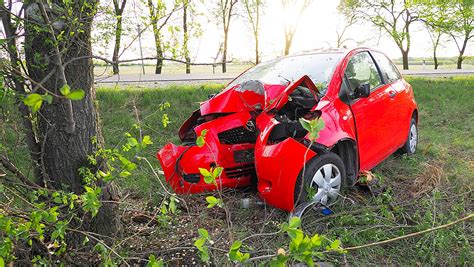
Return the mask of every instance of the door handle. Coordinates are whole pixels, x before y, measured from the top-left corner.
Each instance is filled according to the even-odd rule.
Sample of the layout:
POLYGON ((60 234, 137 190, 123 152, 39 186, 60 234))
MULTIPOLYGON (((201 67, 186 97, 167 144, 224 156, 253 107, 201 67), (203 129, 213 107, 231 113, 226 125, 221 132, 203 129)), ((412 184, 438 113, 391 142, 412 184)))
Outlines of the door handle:
POLYGON ((389 91, 389 96, 390 98, 394 98, 397 93, 396 91, 392 90, 389 91))

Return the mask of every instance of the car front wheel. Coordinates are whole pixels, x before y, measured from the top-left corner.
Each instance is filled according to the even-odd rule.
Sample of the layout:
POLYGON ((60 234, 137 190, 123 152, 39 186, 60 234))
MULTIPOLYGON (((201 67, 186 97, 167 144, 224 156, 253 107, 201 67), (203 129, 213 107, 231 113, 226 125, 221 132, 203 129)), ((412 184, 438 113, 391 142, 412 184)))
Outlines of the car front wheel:
POLYGON ((336 201, 344 184, 346 176, 344 165, 340 157, 334 153, 330 152, 325 154, 319 155, 309 161, 304 172, 304 178, 302 180, 303 172, 299 175, 295 189, 295 204, 308 201, 312 201, 320 203, 324 205, 331 205, 336 201))

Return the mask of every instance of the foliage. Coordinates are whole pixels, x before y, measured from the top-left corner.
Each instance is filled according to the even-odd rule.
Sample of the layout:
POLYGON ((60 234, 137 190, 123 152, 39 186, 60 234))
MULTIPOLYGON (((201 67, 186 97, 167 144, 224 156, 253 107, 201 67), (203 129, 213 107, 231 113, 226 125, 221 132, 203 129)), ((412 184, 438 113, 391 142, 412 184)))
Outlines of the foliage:
POLYGON ((325 124, 324 120, 320 117, 317 118, 312 120, 308 120, 300 117, 299 121, 303 128, 308 131, 309 134, 309 138, 311 142, 315 142, 318 138, 319 137, 319 133, 325 126, 325 124))
POLYGON ((207 129, 203 129, 198 137, 197 136, 196 143, 198 147, 203 147, 205 144, 205 138, 208 131, 207 129))
MULTIPOLYGON (((81 167, 79 171, 84 177, 84 192, 80 194, 58 190, 54 190, 43 188, 34 189, 26 193, 24 198, 20 196, 23 192, 13 188, 1 186, 0 197, 7 197, 11 195, 18 198, 21 202, 0 203, 1 214, 0 215, 0 231, 2 235, 0 242, 0 259, 6 263, 16 260, 16 251, 26 244, 32 249, 33 244, 39 244, 47 249, 47 255, 38 254, 34 255, 33 263, 51 264, 51 256, 60 260, 68 250, 66 236, 74 232, 84 236, 83 246, 89 241, 90 235, 79 228, 73 222, 80 220, 81 214, 90 214, 91 218, 97 215, 101 206, 101 189, 100 184, 114 180, 118 176, 125 177, 138 167, 127 156, 133 156, 152 143, 149 136, 145 136, 141 142, 126 132, 127 141, 121 150, 115 149, 100 149, 94 154, 89 156, 88 161, 89 167, 81 167), (103 164, 105 159, 108 163, 105 171, 103 164)), ((96 243, 94 250, 100 253, 105 264, 111 262, 109 249, 101 243, 96 243)), ((176 198, 172 195, 168 206, 171 212, 176 212, 176 198)), ((93 143, 98 141, 92 139, 93 143)))
POLYGON ((194 246, 199 250, 201 260, 204 262, 208 262, 210 261, 209 250, 207 243, 211 244, 214 242, 210 239, 208 231, 202 228, 200 228, 199 230, 198 228, 199 238, 194 242, 194 246))
POLYGON ((238 262, 242 263, 249 259, 250 258, 250 254, 248 253, 242 253, 240 250, 241 245, 242 247, 242 241, 238 240, 236 241, 234 241, 229 250, 228 256, 229 256, 230 261, 234 262, 238 262))
POLYGON ((297 217, 292 217, 289 223, 284 223, 281 228, 287 233, 291 240, 289 246, 289 250, 287 253, 284 249, 280 249, 276 257, 272 260, 271 265, 274 266, 285 266, 290 259, 299 262, 304 262, 309 266, 314 266, 314 258, 323 259, 324 255, 323 250, 328 252, 333 251, 341 253, 345 253, 341 246, 340 240, 329 241, 326 237, 316 234, 312 236, 305 235, 301 229, 301 220, 297 217), (330 242, 324 249, 324 244, 330 242))

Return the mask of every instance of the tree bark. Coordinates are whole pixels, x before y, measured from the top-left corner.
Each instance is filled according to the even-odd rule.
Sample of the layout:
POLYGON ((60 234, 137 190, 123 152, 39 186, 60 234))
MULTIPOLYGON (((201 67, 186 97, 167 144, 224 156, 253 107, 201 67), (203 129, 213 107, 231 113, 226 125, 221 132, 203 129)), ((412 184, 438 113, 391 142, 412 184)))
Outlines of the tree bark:
POLYGON ((226 63, 227 55, 228 37, 228 31, 226 30, 224 30, 224 42, 223 49, 222 66, 222 72, 225 73, 226 73, 226 63))
POLYGON ((155 71, 155 74, 160 74, 162 73, 163 59, 163 51, 161 41, 161 37, 159 33, 157 34, 159 35, 155 35, 156 57, 157 56, 155 71))
POLYGON ((119 74, 119 64, 116 62, 119 60, 119 56, 121 40, 123 28, 122 26, 123 20, 122 16, 124 11, 127 0, 122 0, 120 6, 118 0, 114 0, 113 2, 114 4, 114 8, 115 14, 117 21, 116 20, 115 35, 115 42, 112 60, 114 62, 113 65, 113 74, 119 74))
POLYGON ((113 74, 119 74, 119 65, 117 62, 119 58, 118 56, 119 54, 121 41, 122 29, 122 14, 117 14, 117 20, 115 30, 115 42, 112 60, 114 62, 113 65, 113 74))
MULTIPOLYGON (((50 182, 53 188, 71 191, 79 194, 83 192, 83 179, 78 171, 79 168, 88 165, 87 157, 102 147, 103 142, 96 105, 95 89, 93 85, 93 74, 92 51, 90 38, 92 21, 97 4, 97 0, 85 0, 76 2, 77 8, 73 9, 72 19, 79 18, 82 24, 81 31, 77 31, 77 26, 64 24, 61 29, 55 31, 64 30, 69 37, 62 40, 57 44, 60 51, 65 51, 60 55, 63 63, 75 58, 81 58, 70 63, 64 70, 65 79, 71 90, 80 89, 84 90, 86 96, 81 100, 72 102, 72 114, 75 126, 75 130, 71 132, 69 128, 69 121, 66 115, 66 102, 56 97, 51 105, 46 104, 40 109, 38 119, 38 132, 42 147, 41 151, 44 175, 50 182), (85 1, 90 8, 82 9, 85 1), (93 138, 99 142, 92 142, 93 138), (75 32, 71 35, 67 33, 75 32)), ((59 87, 62 83, 62 75, 59 70, 64 66, 55 66, 58 62, 52 59, 58 57, 57 48, 51 40, 52 32, 44 31, 37 31, 37 18, 28 16, 38 5, 29 3, 26 7, 25 34, 25 53, 28 70, 31 78, 37 81, 41 81, 53 70, 53 75, 43 83, 44 87, 55 94, 60 95, 59 87)), ((91 231, 108 236, 112 236, 118 231, 119 227, 117 204, 110 202, 119 199, 112 184, 102 184, 102 197, 104 201, 96 217, 92 220, 83 222, 84 227, 91 231)), ((51 21, 61 25, 61 16, 53 16, 51 21)))
POLYGON ((402 58, 403 64, 403 68, 404 70, 408 70, 409 69, 408 54, 408 50, 403 50, 401 47, 402 58))
POLYGON ((292 42, 291 38, 287 37, 285 39, 285 45, 284 54, 285 56, 289 55, 290 50, 292 42))
POLYGON ((258 35, 256 35, 255 38, 255 51, 256 55, 255 53, 256 64, 259 64, 260 63, 259 52, 259 44, 258 35))
MULTIPOLYGON (((33 124, 30 118, 32 117, 29 110, 22 101, 18 101, 18 108, 21 115, 23 127, 25 132, 26 141, 33 164, 35 183, 39 185, 44 185, 41 169, 41 150, 35 134, 33 124)), ((16 73, 21 73, 20 62, 15 36, 16 35, 15 30, 12 25, 11 14, 2 9, 0 10, 2 22, 6 37, 8 38, 7 45, 7 51, 9 55, 11 65, 16 73)), ((14 84, 14 90, 22 95, 26 95, 23 79, 17 75, 13 75, 12 79, 14 84)))
POLYGON ((190 74, 191 70, 190 66, 191 60, 189 54, 188 45, 189 35, 188 31, 187 14, 187 10, 189 3, 192 0, 184 0, 183 5, 183 48, 184 56, 186 63, 186 74, 190 74))
POLYGON ((464 59, 464 53, 466 49, 468 41, 468 38, 464 38, 466 39, 464 40, 463 45, 460 51, 459 52, 458 58, 457 61, 457 69, 462 69, 462 63, 464 59))

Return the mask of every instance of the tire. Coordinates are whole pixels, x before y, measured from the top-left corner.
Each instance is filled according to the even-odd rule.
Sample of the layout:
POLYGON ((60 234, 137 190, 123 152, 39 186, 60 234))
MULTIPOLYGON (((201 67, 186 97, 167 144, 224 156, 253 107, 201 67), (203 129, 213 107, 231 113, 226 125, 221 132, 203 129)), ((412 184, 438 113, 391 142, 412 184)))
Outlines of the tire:
POLYGON ((312 159, 308 162, 304 171, 304 179, 302 178, 303 174, 303 169, 301 172, 296 183, 294 195, 295 205, 309 200, 308 188, 313 188, 311 191, 315 192, 313 199, 327 206, 333 204, 337 199, 341 191, 346 185, 346 175, 344 163, 338 155, 332 152, 328 152, 328 153, 317 156, 312 159), (326 170, 331 170, 331 174, 326 174, 326 170))
POLYGON ((410 122, 410 126, 408 135, 407 139, 405 143, 399 150, 399 154, 403 154, 412 155, 416 152, 418 141, 418 129, 416 121, 414 117, 413 116, 410 122))

